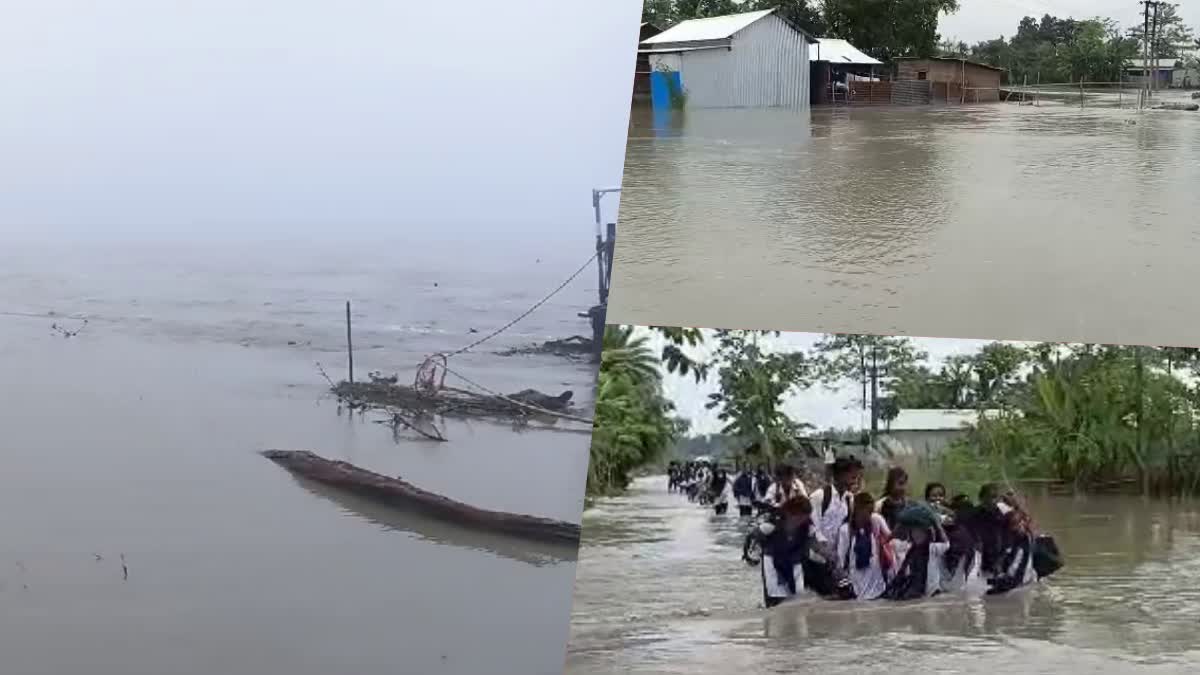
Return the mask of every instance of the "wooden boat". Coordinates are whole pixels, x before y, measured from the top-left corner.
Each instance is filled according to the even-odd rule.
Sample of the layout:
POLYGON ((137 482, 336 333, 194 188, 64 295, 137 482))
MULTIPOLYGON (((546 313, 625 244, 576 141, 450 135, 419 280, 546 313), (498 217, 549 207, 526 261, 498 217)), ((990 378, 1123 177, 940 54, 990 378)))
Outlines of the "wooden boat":
POLYGON ((307 451, 267 450, 260 454, 297 476, 359 496, 379 504, 418 512, 429 517, 441 519, 457 525, 534 541, 578 545, 582 527, 578 524, 534 516, 481 509, 419 488, 399 478, 382 475, 342 461, 327 459, 307 451))

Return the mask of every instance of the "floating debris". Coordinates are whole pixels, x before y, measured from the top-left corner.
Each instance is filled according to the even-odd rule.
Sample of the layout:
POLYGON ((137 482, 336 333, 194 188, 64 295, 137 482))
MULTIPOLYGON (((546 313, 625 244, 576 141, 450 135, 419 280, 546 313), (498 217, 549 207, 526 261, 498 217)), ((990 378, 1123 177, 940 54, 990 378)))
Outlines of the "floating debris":
POLYGON ((537 345, 506 350, 498 353, 502 356, 533 355, 550 355, 576 359, 593 358, 595 351, 595 344, 592 339, 582 336, 574 336, 559 340, 550 340, 537 345))

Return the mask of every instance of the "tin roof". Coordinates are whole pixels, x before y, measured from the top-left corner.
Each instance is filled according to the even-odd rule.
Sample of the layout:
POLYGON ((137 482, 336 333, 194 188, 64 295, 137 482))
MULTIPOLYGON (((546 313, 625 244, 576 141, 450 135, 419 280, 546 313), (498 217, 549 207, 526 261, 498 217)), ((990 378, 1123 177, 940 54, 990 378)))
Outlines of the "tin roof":
MULTIPOLYGON (((951 431, 960 430, 977 423, 981 413, 975 409, 961 410, 931 409, 905 409, 900 411, 896 418, 884 427, 889 431, 951 431)), ((996 411, 984 410, 983 417, 992 417, 996 411)))
POLYGON ((820 61, 834 63, 842 63, 856 65, 882 65, 881 61, 873 58, 859 50, 846 40, 821 37, 814 48, 813 55, 811 60, 815 62, 820 61))
POLYGON ((948 57, 896 57, 892 60, 901 61, 919 61, 923 60, 930 61, 943 61, 957 63, 963 63, 974 66, 1002 72, 1006 69, 1003 68, 967 59, 948 57))
POLYGON ((686 20, 641 43, 647 45, 669 43, 691 42, 727 39, 757 21, 773 13, 773 9, 706 18, 686 20))

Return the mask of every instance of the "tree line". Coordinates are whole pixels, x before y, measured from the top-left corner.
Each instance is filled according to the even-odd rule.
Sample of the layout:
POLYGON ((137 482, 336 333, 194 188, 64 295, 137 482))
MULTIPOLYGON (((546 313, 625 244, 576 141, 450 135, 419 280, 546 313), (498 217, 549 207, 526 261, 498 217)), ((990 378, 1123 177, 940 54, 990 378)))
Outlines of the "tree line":
POLYGON ((855 401, 871 420, 868 436, 884 431, 903 409, 954 409, 991 411, 945 456, 952 472, 1058 479, 1085 489, 1114 484, 1137 484, 1143 492, 1195 493, 1200 487, 1200 350, 1190 348, 996 342, 934 362, 908 337, 843 334, 823 335, 809 351, 773 350, 770 331, 611 327, 605 332, 588 486, 591 495, 624 490, 634 470, 660 460, 675 447, 728 448, 731 441, 755 446, 758 460, 771 462, 790 455, 817 427, 785 413, 785 402, 796 393, 817 386, 841 389, 851 385, 855 401), (663 374, 674 372, 716 385, 705 404, 721 424, 719 434, 701 442, 688 434, 690 426, 663 395, 663 374), (701 343, 711 355, 701 360, 692 355, 701 343), (659 335, 662 349, 651 349, 652 334, 659 335))
MULTIPOLYGON (((1003 36, 973 44, 943 40, 938 32, 939 16, 958 11, 958 0, 714 0, 647 0, 643 8, 643 19, 664 29, 681 21, 763 9, 778 9, 781 15, 813 36, 845 39, 872 56, 886 62, 900 56, 965 58, 1006 69, 1009 83, 1031 82, 1058 83, 1085 81, 1096 82, 1121 82, 1126 61, 1143 56, 1144 27, 1140 24, 1124 30, 1113 19, 1100 17, 1084 19, 1062 18, 1047 14, 1040 19, 1024 16, 1009 39, 1003 36)), ((1174 5, 1162 5, 1151 49, 1152 57, 1200 69, 1200 61, 1188 51, 1200 48, 1200 42, 1174 5)))
MULTIPOLYGON (((970 45, 963 42, 942 42, 939 46, 941 55, 969 59, 1004 68, 1010 83, 1030 82, 1059 83, 1083 81, 1113 83, 1122 81, 1125 65, 1129 60, 1143 57, 1144 26, 1140 25, 1124 30, 1110 18, 1073 19, 1046 14, 1040 20, 1030 16, 1023 18, 1010 38, 1000 37, 970 45)), ((1159 26, 1151 45, 1151 57, 1160 59, 1167 65, 1178 62, 1197 69, 1200 64, 1188 51, 1200 48, 1194 31, 1186 25, 1175 6, 1163 4, 1159 18, 1159 26)))

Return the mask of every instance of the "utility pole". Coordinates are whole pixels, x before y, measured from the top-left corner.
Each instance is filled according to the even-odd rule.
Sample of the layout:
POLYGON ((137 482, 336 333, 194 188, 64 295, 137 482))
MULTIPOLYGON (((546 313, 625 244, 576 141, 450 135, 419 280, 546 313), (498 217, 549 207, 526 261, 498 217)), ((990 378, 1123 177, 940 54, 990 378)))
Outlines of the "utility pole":
POLYGON ((1159 67, 1159 57, 1158 40, 1160 24, 1160 8, 1161 2, 1155 1, 1153 4, 1153 15, 1151 25, 1151 37, 1150 41, 1151 57, 1151 66, 1152 70, 1151 85, 1152 91, 1158 90, 1159 67))
POLYGON ((1139 97, 1141 100, 1139 108, 1145 107, 1148 103, 1149 89, 1149 73, 1150 14, 1152 0, 1140 0, 1139 4, 1143 5, 1144 13, 1143 42, 1143 76, 1142 91, 1139 97))

